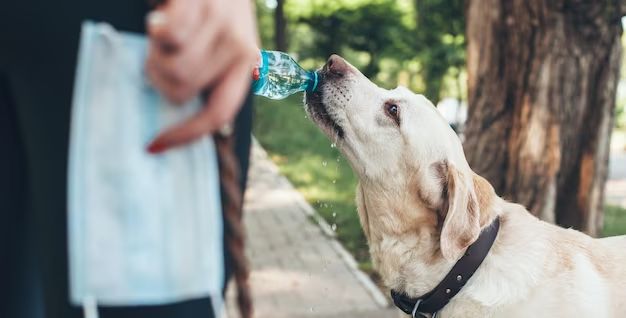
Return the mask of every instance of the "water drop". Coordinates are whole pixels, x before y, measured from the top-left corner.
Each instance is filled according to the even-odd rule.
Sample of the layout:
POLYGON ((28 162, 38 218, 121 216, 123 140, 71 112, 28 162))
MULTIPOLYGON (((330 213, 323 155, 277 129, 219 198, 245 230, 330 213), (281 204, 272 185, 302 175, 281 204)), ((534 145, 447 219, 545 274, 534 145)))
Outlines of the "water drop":
POLYGON ((331 143, 331 148, 336 148, 336 143, 331 143))
POLYGON ((336 212, 333 212, 332 215, 334 219, 336 216, 336 212))
POLYGON ((327 165, 327 161, 323 161, 322 164, 325 168, 327 165))
POLYGON ((336 161, 339 162, 340 162, 340 157, 337 157, 336 161))
POLYGON ((338 230, 337 229, 337 227, 335 223, 334 223, 331 225, 331 229, 334 231, 338 230))
POLYGON ((335 184, 336 184, 336 180, 333 180, 332 183, 335 184))

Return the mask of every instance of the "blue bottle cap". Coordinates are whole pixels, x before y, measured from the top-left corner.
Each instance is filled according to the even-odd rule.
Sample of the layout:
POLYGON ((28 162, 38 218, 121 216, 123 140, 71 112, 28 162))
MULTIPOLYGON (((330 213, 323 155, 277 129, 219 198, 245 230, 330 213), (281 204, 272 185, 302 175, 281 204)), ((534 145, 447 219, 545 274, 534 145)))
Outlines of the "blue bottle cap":
POLYGON ((310 75, 311 79, 308 86, 307 87, 306 91, 308 92, 312 92, 315 91, 318 85, 319 77, 318 73, 314 71, 310 72, 309 73, 309 77, 310 75))

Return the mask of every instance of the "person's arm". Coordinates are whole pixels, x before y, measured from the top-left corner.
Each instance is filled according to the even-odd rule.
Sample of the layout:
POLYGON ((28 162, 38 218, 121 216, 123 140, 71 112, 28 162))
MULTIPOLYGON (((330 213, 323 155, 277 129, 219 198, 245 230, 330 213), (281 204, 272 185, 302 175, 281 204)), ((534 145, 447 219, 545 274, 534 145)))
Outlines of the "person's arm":
POLYGON ((191 118, 163 132, 149 145, 148 150, 153 153, 158 153, 173 147, 187 143, 203 135, 215 132, 233 120, 248 91, 250 83, 250 73, 258 55, 258 41, 252 4, 252 0, 171 0, 149 15, 147 29, 151 41, 147 62, 147 70, 150 80, 166 97, 175 102, 183 102, 205 91, 208 92, 205 107, 191 118))

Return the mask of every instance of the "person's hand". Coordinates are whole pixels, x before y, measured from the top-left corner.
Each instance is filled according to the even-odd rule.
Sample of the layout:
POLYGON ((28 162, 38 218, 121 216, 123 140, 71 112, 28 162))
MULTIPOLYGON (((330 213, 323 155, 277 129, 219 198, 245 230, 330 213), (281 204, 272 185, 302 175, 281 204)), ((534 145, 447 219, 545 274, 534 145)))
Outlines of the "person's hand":
POLYGON ((258 56, 256 24, 253 13, 252 0, 169 0, 150 14, 147 20, 150 45, 146 67, 148 75, 153 85, 169 99, 176 103, 182 103, 203 92, 207 93, 206 103, 203 109, 189 119, 162 132, 147 148, 152 153, 158 153, 173 147, 187 143, 206 134, 215 132, 233 120, 249 89, 251 72, 258 56))

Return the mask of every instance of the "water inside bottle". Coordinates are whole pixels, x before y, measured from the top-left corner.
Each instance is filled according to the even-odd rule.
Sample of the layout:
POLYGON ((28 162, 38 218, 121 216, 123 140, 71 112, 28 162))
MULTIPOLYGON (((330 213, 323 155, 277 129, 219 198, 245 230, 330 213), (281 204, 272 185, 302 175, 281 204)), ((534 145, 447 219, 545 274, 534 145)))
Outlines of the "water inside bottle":
POLYGON ((254 85, 254 94, 261 95, 273 99, 282 99, 287 97, 292 94, 314 88, 317 75, 313 72, 307 71, 303 69, 288 55, 282 52, 268 51, 262 51, 262 62, 259 82, 254 85))

